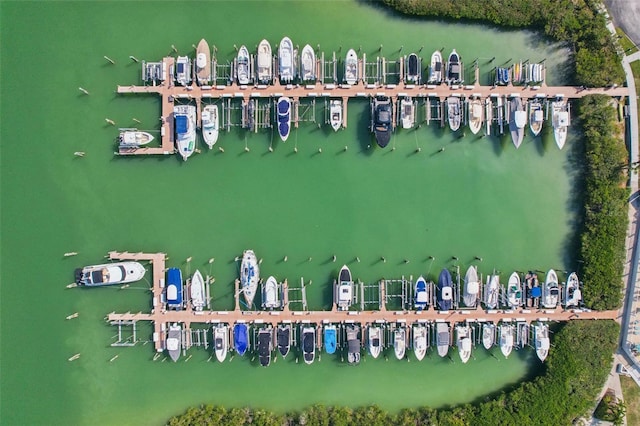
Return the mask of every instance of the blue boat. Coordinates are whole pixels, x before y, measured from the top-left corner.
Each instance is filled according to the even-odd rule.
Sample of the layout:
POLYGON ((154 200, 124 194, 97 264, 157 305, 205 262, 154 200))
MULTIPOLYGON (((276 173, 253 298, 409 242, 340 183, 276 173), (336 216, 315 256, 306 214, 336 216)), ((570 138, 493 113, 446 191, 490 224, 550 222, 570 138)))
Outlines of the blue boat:
POLYGON ((243 356, 246 352, 248 348, 249 343, 249 339, 248 326, 243 323, 236 323, 234 327, 234 346, 236 351, 238 355, 243 356))
POLYGON ((183 288, 183 284, 181 270, 178 268, 169 268, 167 272, 167 279, 166 294, 167 304, 168 308, 173 309, 181 309, 183 305, 183 300, 182 296, 183 288))
POLYGON ((335 325, 326 325, 324 328, 324 339, 325 351, 329 354, 334 354, 336 350, 337 344, 336 338, 337 334, 337 330, 335 325))
POLYGON ((291 100, 287 97, 279 97, 277 104, 278 126, 278 130, 280 137, 283 142, 287 140, 290 132, 291 116, 291 100))
POLYGON ((421 276, 416 280, 415 286, 415 296, 414 305, 416 310, 420 311, 427 308, 428 301, 427 284, 425 278, 421 276))
POLYGON ((441 310, 450 310, 452 307, 453 292, 452 283, 452 278, 450 272, 446 268, 441 271, 439 276, 438 283, 438 292, 437 296, 438 308, 441 310))

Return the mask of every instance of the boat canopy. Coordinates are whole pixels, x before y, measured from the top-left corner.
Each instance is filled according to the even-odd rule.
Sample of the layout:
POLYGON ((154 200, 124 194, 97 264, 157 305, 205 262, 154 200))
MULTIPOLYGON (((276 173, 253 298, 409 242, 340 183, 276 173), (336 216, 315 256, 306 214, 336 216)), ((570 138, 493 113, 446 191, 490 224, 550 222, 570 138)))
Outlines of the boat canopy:
POLYGON ((533 287, 530 292, 530 295, 533 297, 540 297, 541 295, 541 288, 539 287, 533 287))
POLYGON ((569 124, 569 116, 568 112, 564 111, 562 111, 558 113, 558 125, 561 126, 568 126, 569 124))
POLYGON ((180 134, 182 134, 187 133, 188 125, 188 117, 185 115, 176 115, 175 119, 176 125, 176 132, 180 134))
POLYGON ((198 68, 203 68, 205 67, 207 62, 205 53, 198 53, 197 56, 196 63, 198 68))
POLYGON ((445 287, 443 288, 442 289, 442 300, 451 300, 452 298, 452 288, 450 287, 445 287))
POLYGON ((352 298, 352 286, 349 284, 341 284, 339 287, 338 298, 340 302, 351 302, 352 298))
POLYGON ((542 338, 536 341, 536 348, 539 349, 548 350, 550 347, 550 342, 548 338, 542 338))
POLYGON ((378 123, 382 124, 386 124, 391 122, 391 113, 388 108, 380 107, 378 110, 378 117, 377 119, 378 123))
POLYGON ((348 341, 348 352, 351 353, 356 353, 360 352, 360 343, 359 339, 352 339, 348 341))
POLYGON ((448 331, 442 331, 437 333, 437 345, 440 346, 449 345, 449 335, 448 331))
POLYGON ((175 285, 172 284, 167 287, 167 297, 168 301, 172 302, 177 300, 178 293, 176 285, 175 285))
POLYGON ((466 337, 462 339, 460 343, 461 343, 461 349, 464 351, 471 351, 471 339, 467 337, 466 337))
POLYGON ((427 292, 425 291, 421 291, 417 293, 416 301, 419 303, 426 303, 428 300, 427 292))
POLYGON ((166 341, 166 346, 168 351, 174 351, 179 349, 179 340, 176 338, 168 338, 166 341))

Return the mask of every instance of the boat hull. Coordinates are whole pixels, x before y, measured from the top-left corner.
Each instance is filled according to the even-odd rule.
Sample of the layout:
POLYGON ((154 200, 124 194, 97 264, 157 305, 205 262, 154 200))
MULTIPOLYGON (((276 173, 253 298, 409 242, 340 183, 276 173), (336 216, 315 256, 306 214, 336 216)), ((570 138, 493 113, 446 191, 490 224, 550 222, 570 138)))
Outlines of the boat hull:
POLYGON ((238 51, 236 59, 236 73, 238 84, 242 85, 246 85, 250 83, 250 58, 249 53, 247 48, 243 44, 238 51))
POLYGON ((214 328, 214 345, 216 358, 219 362, 223 362, 226 358, 228 350, 229 334, 227 325, 223 325, 218 327, 214 328))
POLYGON ((246 250, 243 254, 240 277, 241 290, 243 294, 248 307, 252 307, 257 290, 259 279, 259 267, 257 259, 254 252, 251 250, 246 250))
POLYGON ((273 77, 273 62, 272 51, 270 43, 265 39, 260 42, 258 49, 257 55, 258 81, 264 84, 271 84, 273 77))
POLYGON ((342 114, 343 116, 343 112, 342 101, 333 99, 330 104, 330 124, 334 131, 338 131, 342 127, 343 123, 342 114))
POLYGON ((278 350, 282 357, 286 357, 290 351, 291 339, 291 324, 282 324, 278 326, 277 333, 277 340, 278 350))
POLYGON ((211 150, 218 140, 219 132, 219 126, 218 105, 208 105, 203 108, 201 115, 201 128, 204 141, 211 150))
POLYGON ((358 79, 358 58, 355 50, 351 49, 346 53, 345 64, 345 82, 350 85, 356 84, 358 79))
POLYGON ((293 43, 288 37, 284 37, 281 41, 279 45, 278 51, 279 73, 279 77, 281 81, 285 83, 289 83, 293 80, 295 71, 294 66, 294 56, 293 43))
POLYGON ((115 263, 88 266, 76 270, 75 274, 76 282, 79 286, 95 287, 125 284, 141 280, 144 276, 146 271, 143 265, 137 262, 119 262, 115 263))
POLYGON ((288 138, 290 133, 291 121, 291 100, 287 97, 280 97, 277 102, 278 128, 278 132, 281 139, 284 143, 288 138))
POLYGON ((191 304, 193 309, 197 311, 202 310, 205 305, 205 283, 202 274, 197 269, 192 278, 190 288, 191 304))
POLYGON ((304 327, 302 330, 302 340, 301 345, 305 364, 312 364, 315 359, 315 328, 311 327, 304 327))

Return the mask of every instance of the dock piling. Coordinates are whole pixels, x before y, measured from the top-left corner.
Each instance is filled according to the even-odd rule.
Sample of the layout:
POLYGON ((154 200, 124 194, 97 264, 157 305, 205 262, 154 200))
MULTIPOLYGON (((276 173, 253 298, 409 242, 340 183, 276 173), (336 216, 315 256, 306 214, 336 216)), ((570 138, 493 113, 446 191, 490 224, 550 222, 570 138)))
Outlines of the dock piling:
POLYGON ((107 60, 109 63, 114 64, 115 64, 115 61, 110 58, 109 57, 105 55, 106 56, 103 56, 105 60, 107 60))
POLYGON ((136 56, 131 55, 128 57, 133 61, 137 63, 140 61, 135 57, 136 56))
POLYGON ((89 92, 85 89, 81 87, 77 88, 86 95, 89 95, 89 92))

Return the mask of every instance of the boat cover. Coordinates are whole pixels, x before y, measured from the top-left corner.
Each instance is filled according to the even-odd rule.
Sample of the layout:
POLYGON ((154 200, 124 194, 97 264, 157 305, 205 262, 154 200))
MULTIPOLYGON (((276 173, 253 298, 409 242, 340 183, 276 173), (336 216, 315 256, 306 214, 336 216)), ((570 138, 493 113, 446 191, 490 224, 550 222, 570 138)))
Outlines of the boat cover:
POLYGON ((196 63, 198 68, 204 68, 206 65, 206 54, 202 53, 198 53, 197 56, 196 63))
POLYGON ((187 133, 188 125, 188 117, 185 115, 178 115, 175 117, 176 131, 179 134, 183 134, 187 133))
POLYGON ((533 287, 530 292, 531 297, 541 297, 541 288, 539 287, 533 287))
POLYGON ((234 328, 234 345, 236 350, 239 354, 243 354, 246 352, 248 343, 247 336, 247 326, 244 324, 236 324, 234 328))
POLYGON ((415 54, 411 54, 408 58, 408 74, 411 75, 416 75, 418 72, 418 59, 416 55, 415 54))

